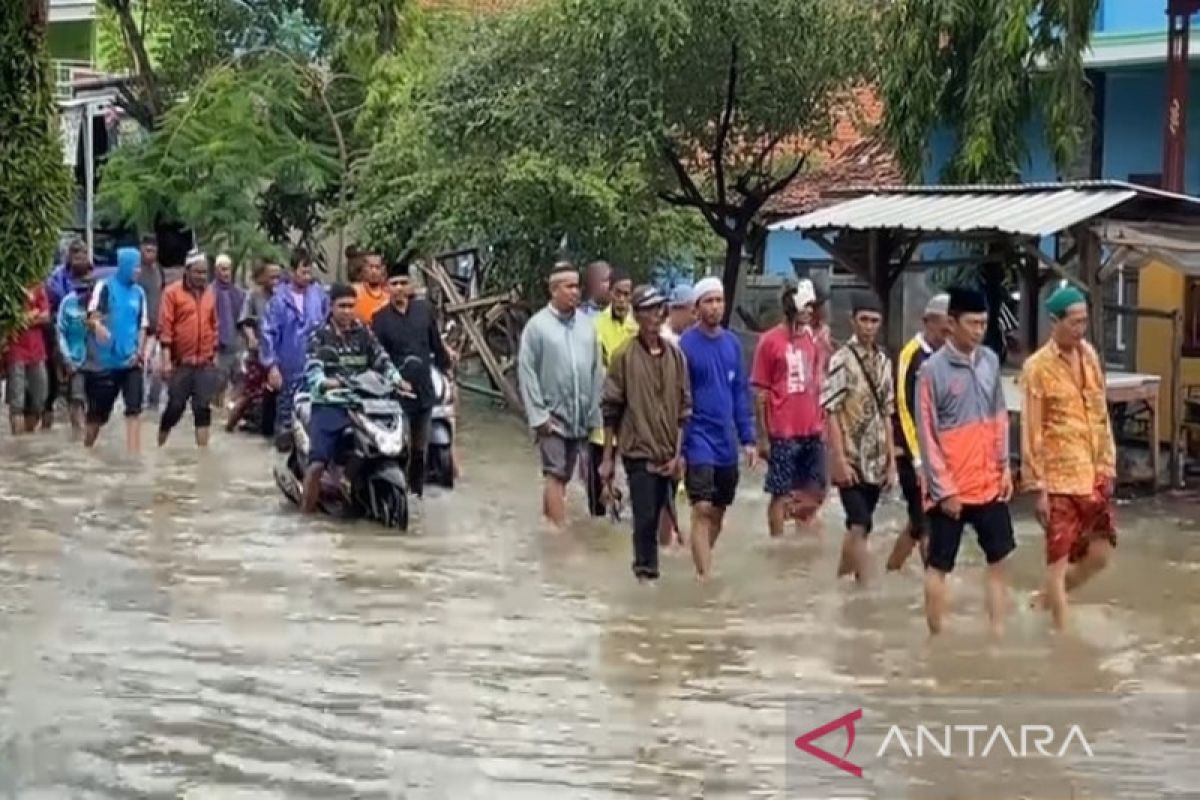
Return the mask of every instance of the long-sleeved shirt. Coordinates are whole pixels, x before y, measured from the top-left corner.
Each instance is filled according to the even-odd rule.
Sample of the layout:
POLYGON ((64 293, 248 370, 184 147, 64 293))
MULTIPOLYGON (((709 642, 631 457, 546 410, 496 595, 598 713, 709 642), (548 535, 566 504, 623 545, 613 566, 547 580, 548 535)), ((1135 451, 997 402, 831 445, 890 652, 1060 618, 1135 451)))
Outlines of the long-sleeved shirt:
POLYGON ((860 480, 868 484, 881 485, 887 477, 890 455, 887 448, 887 429, 895 409, 895 396, 890 361, 881 348, 865 346, 853 337, 830 357, 828 374, 822 387, 821 402, 828 416, 836 416, 841 430, 843 453, 848 466, 856 472, 860 480))
POLYGON ((427 300, 412 297, 403 312, 392 303, 374 313, 371 329, 393 362, 409 380, 417 397, 407 406, 416 413, 432 408, 437 402, 429 369, 431 360, 439 370, 446 371, 450 368, 450 358, 440 332, 432 306, 427 300), (421 364, 417 369, 404 366, 412 358, 421 364))
POLYGON ((1097 353, 1089 343, 1079 344, 1079 372, 1052 339, 1024 362, 1021 381, 1023 392, 1021 464, 1022 481, 1027 489, 1067 495, 1090 495, 1098 482, 1116 475, 1116 456, 1106 397, 1106 383, 1097 353))
POLYGON ((750 397, 748 376, 739 340, 729 331, 722 329, 715 335, 709 335, 698 325, 681 335, 680 347, 687 360, 693 408, 684 439, 684 456, 687 464, 697 466, 735 466, 738 461, 738 444, 748 446, 757 442, 750 397))
POLYGON ((81 292, 72 292, 60 303, 56 321, 57 349, 68 366, 73 370, 83 369, 88 359, 88 339, 86 295, 81 292))
MULTIPOLYGON (((623 319, 617 319, 614 315, 612 306, 610 305, 602 309, 598 309, 590 317, 595 327, 597 338, 600 344, 602 365, 607 370, 614 353, 623 345, 637 335, 638 328, 631 311, 627 312, 623 319)), ((604 428, 593 430, 589 439, 593 444, 604 445, 604 428)))
POLYGON ((530 428, 536 429, 551 420, 565 438, 579 439, 587 437, 590 431, 602 425, 600 404, 604 375, 599 344, 592 322, 576 313, 565 316, 548 306, 533 315, 522 332, 518 361, 519 387, 530 428))
POLYGON ((277 366, 285 379, 293 379, 303 374, 305 368, 307 343, 312 333, 327 320, 329 309, 328 296, 323 287, 314 282, 298 292, 290 281, 280 281, 260 321, 259 355, 261 364, 266 368, 277 366))
POLYGON ((323 384, 328 379, 336 379, 344 382, 350 378, 369 370, 377 371, 390 382, 399 382, 400 376, 386 352, 369 329, 356 320, 344 332, 330 319, 311 335, 307 344, 307 358, 305 366, 305 378, 314 405, 345 405, 352 399, 344 392, 326 393, 323 384))
POLYGON ((186 278, 170 285, 162 295, 157 329, 159 343, 169 352, 173 363, 182 365, 199 366, 211 364, 215 360, 218 344, 217 300, 213 288, 209 286, 198 290, 187 285, 186 278))
POLYGON ((905 344, 897 357, 895 384, 897 394, 894 433, 894 437, 897 453, 908 456, 917 466, 921 463, 921 459, 916 420, 917 378, 921 367, 934 350, 919 333, 905 344))
POLYGON ((621 456, 632 459, 644 459, 660 464, 673 459, 680 445, 681 429, 691 415, 691 396, 687 364, 681 350, 675 344, 662 340, 660 353, 653 354, 639 337, 616 349, 610 361, 602 399, 602 410, 606 427, 615 430, 621 456))
POLYGON ((971 355, 964 354, 948 343, 927 359, 918 376, 918 431, 927 499, 935 504, 954 496, 963 504, 974 505, 992 502, 999 496, 1005 471, 1009 461, 1009 421, 1001 382, 998 356, 987 347, 977 347, 971 355))

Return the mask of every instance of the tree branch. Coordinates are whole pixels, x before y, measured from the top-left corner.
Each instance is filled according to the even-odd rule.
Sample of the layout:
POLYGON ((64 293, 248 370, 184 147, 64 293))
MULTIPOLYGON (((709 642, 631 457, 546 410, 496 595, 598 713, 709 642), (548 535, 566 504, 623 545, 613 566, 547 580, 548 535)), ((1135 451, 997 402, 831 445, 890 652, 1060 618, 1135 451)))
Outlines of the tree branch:
POLYGON ((674 173, 685 198, 689 198, 692 205, 700 211, 705 220, 716 233, 723 238, 727 237, 729 233, 729 228, 713 211, 713 205, 703 195, 689 174, 685 165, 669 143, 664 141, 662 147, 665 158, 674 173))
POLYGON ((148 54, 143 37, 128 0, 104 0, 105 4, 117 15, 123 38, 130 53, 133 66, 141 81, 145 97, 141 103, 155 122, 162 112, 163 107, 158 79, 148 54))
POLYGON ((735 39, 731 44, 730 59, 726 89, 725 102, 712 152, 717 202, 723 205, 727 202, 724 162, 725 144, 730 132, 735 105, 738 73, 738 46, 735 39))

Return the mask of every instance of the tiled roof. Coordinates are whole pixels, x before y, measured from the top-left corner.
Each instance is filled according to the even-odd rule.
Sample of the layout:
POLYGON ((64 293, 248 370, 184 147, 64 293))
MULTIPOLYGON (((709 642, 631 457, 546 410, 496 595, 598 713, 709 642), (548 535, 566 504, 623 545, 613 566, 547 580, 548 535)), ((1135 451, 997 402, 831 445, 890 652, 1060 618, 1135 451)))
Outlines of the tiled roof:
POLYGON ((855 92, 856 111, 853 116, 847 115, 838 121, 831 142, 818 153, 822 158, 821 164, 797 177, 788 187, 770 200, 764 210, 766 216, 773 218, 802 214, 824 204, 823 195, 829 189, 851 185, 862 186, 885 186, 903 183, 903 175, 893 154, 878 135, 872 133, 882 118, 882 103, 873 87, 864 87, 855 92))
POLYGON ((903 184, 904 178, 896 159, 890 148, 877 136, 868 136, 847 147, 825 164, 812 171, 798 176, 788 187, 771 199, 765 209, 766 215, 773 218, 803 214, 833 201, 825 196, 829 190, 841 187, 882 187, 903 184))

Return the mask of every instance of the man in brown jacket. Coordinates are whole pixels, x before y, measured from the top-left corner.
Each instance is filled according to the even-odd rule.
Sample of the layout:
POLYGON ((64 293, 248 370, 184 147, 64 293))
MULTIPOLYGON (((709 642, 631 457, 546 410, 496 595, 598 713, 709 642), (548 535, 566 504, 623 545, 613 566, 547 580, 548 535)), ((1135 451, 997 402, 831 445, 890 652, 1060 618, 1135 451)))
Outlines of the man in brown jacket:
POLYGON ((641 583, 658 579, 658 527, 661 510, 670 507, 681 466, 682 429, 691 413, 691 397, 687 367, 680 348, 660 337, 664 296, 651 286, 639 286, 633 293, 631 303, 638 329, 637 337, 624 343, 612 356, 601 402, 605 428, 605 450, 600 472, 603 481, 611 482, 614 471, 614 449, 620 449, 628 481, 633 518, 634 574, 641 583))

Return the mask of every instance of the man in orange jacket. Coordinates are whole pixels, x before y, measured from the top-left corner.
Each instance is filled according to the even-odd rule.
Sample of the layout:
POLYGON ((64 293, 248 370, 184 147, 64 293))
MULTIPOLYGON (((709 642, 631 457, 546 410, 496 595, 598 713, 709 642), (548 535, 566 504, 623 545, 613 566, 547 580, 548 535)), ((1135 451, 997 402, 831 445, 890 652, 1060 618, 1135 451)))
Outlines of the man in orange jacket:
POLYGON ((356 296, 355 313, 362 324, 371 327, 374 316, 391 302, 381 255, 373 252, 368 252, 363 255, 363 265, 360 276, 362 281, 353 285, 356 296))
POLYGON ((180 420, 189 401, 193 411, 196 445, 203 447, 208 444, 212 415, 212 404, 220 386, 220 376, 215 364, 218 339, 218 324, 215 294, 209 284, 209 268, 207 258, 203 253, 193 251, 188 257, 183 278, 169 286, 162 296, 158 331, 161 348, 161 369, 169 391, 168 402, 160 420, 158 443, 160 447, 165 444, 171 431, 180 420))

